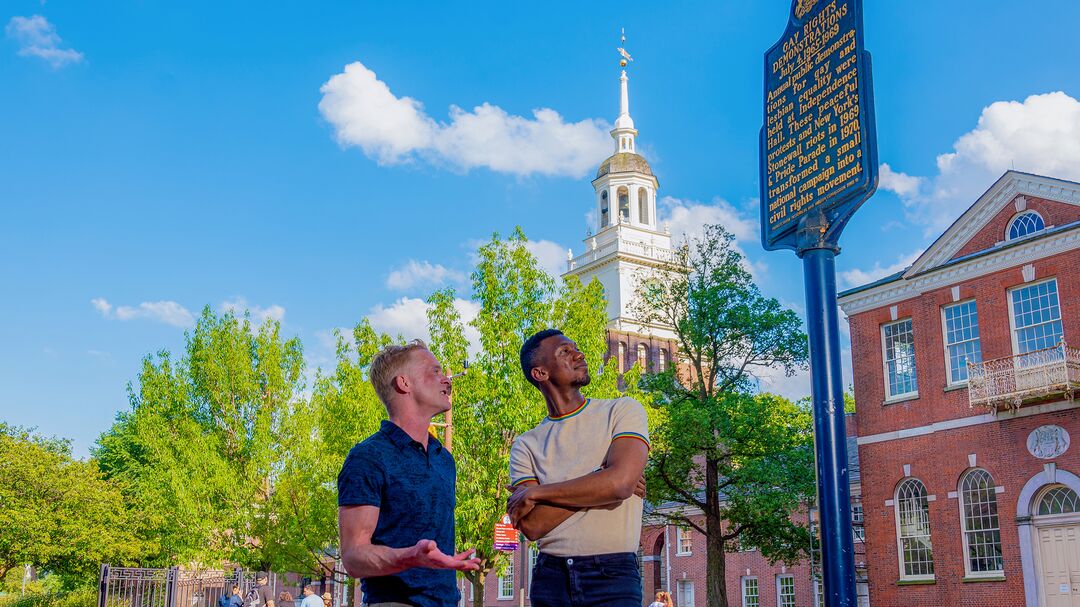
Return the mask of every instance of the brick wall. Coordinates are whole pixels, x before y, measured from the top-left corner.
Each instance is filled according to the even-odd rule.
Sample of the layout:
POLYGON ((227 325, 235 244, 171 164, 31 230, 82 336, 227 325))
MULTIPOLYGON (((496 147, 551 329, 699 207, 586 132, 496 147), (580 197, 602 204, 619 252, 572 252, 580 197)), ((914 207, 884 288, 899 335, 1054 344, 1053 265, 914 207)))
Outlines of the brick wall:
MULTIPOLYGON (((942 307, 954 303, 952 287, 959 287, 959 301, 976 301, 983 361, 1014 355, 1008 289, 1025 284, 1021 264, 971 280, 926 292, 896 304, 896 319, 912 318, 918 386, 918 397, 891 403, 886 400, 881 325, 891 322, 890 304, 850 316, 855 395, 861 444, 859 448, 871 604, 875 607, 923 605, 967 605, 1015 607, 1025 604, 1019 535, 1016 520, 1019 493, 1027 481, 1044 470, 1047 461, 1034 458, 1026 448, 1028 436, 1036 428, 1051 423, 1066 428, 1075 443, 1080 436, 1080 417, 1076 408, 1035 414, 1027 404, 1018 415, 1008 410, 968 427, 954 422, 986 415, 987 409, 970 409, 966 384, 949 387, 943 330, 942 307), (1005 579, 979 582, 966 579, 960 505, 956 495, 962 475, 972 468, 971 455, 976 466, 990 472, 995 482, 1005 579), (905 476, 905 466, 910 466, 910 476, 923 482, 930 496, 929 517, 935 571, 932 583, 908 585, 900 581, 895 491, 905 476), (903 437, 887 434, 905 430, 910 432, 903 437)), ((1080 343, 1080 250, 1034 260, 1035 281, 1056 277, 1065 342, 1080 343)), ((1017 211, 1011 201, 953 257, 961 257, 993 246, 1004 239, 1004 230, 1017 211)), ((1028 196, 1027 208, 1041 213, 1047 226, 1067 224, 1080 218, 1079 207, 1028 196)), ((1053 461, 1059 469, 1080 474, 1080 448, 1074 446, 1053 461)))
MULTIPOLYGON (((927 292, 918 297, 897 303, 897 319, 912 318, 919 397, 886 405, 881 331, 883 325, 891 322, 889 305, 849 316, 852 347, 853 374, 860 435, 865 436, 983 413, 969 408, 966 388, 948 390, 944 344, 942 307, 953 303, 950 286, 927 292)), ((1013 355, 1008 294, 1008 289, 1025 284, 1021 266, 1016 266, 959 285, 959 301, 974 299, 977 307, 983 361, 1013 355)), ((1080 343, 1080 252, 1073 251, 1034 261, 1035 281, 1057 277, 1065 342, 1080 343)))
MULTIPOLYGON (((996 214, 992 220, 971 239, 954 255, 953 259, 990 248, 1001 241, 1005 240, 1006 230, 1011 220, 1017 213, 1015 204, 1008 204, 996 214)), ((1065 225, 1080 219, 1080 208, 1075 206, 1051 200, 1034 197, 1026 197, 1026 210, 1032 210, 1038 212, 1042 217, 1046 227, 1065 225)))

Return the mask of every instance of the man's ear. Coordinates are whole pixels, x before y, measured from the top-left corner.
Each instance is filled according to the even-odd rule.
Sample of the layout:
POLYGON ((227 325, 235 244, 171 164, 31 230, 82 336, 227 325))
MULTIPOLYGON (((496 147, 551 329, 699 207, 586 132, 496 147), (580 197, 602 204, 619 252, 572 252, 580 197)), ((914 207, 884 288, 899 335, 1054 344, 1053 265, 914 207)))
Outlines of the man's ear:
POLYGON ((398 393, 405 394, 411 392, 411 387, 408 376, 403 375, 394 376, 393 382, 393 386, 398 393))
POLYGON ((530 375, 535 382, 540 383, 547 380, 549 377, 549 373, 545 367, 538 366, 531 368, 530 375))

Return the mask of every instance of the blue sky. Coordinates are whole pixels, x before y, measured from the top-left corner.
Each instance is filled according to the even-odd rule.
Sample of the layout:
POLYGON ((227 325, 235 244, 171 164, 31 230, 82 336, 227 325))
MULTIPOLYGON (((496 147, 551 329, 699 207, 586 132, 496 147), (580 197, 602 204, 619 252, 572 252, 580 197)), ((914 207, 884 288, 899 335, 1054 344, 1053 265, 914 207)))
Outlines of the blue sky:
MULTIPOLYGON (((557 267, 569 246, 579 252, 593 198, 589 178, 613 146, 606 133, 617 112, 617 36, 625 26, 631 53, 631 111, 639 131, 638 144, 659 177, 663 214, 680 233, 703 221, 723 221, 737 234, 765 292, 802 312, 801 267, 791 252, 763 252, 757 241, 757 134, 761 124, 762 54, 783 31, 787 2, 589 3, 544 4, 543 10, 503 3, 253 4, 10 0, 3 5, 0 47, 0 281, 0 419, 71 439, 81 456, 126 404, 125 389, 146 353, 179 349, 191 316, 204 307, 243 307, 282 320, 286 334, 299 335, 314 366, 330 361, 329 333, 369 315, 385 330, 411 331, 424 311, 418 300, 443 283, 463 286, 476 240, 522 225, 547 264, 557 267)), ((1080 179, 1080 43, 1074 33, 1080 4, 1047 1, 1021 11, 1011 2, 866 3, 866 44, 873 57, 882 187, 848 226, 838 263, 842 288, 902 268, 1007 167, 1080 179)), ((802 377, 769 384, 791 397, 809 391, 802 377)))

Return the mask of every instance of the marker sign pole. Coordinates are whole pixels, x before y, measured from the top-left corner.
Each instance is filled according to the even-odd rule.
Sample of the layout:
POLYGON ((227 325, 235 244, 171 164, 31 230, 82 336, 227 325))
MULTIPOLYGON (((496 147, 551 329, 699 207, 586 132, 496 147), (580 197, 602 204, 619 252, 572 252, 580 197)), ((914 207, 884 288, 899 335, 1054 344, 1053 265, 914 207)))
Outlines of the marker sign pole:
POLYGON ((835 275, 835 257, 839 252, 839 237, 848 220, 877 187, 877 156, 869 54, 863 49, 862 0, 793 0, 788 24, 782 38, 765 53, 764 121, 760 144, 761 209, 762 243, 767 250, 790 249, 803 259, 809 344, 825 603, 829 607, 856 607, 855 573, 835 275))

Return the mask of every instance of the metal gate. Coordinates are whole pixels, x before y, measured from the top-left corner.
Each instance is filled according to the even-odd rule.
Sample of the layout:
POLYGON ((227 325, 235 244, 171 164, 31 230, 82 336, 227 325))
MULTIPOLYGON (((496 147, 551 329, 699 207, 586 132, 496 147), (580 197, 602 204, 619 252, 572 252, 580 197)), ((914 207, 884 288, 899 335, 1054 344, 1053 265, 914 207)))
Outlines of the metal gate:
MULTIPOLYGON (((255 585, 256 574, 238 568, 231 571, 213 570, 183 570, 178 567, 166 568, 139 568, 113 567, 104 563, 101 568, 99 582, 98 607, 215 607, 219 598, 230 593, 234 584, 240 586, 241 596, 246 596, 255 585)), ((276 574, 270 573, 268 581, 270 588, 276 592, 276 574)))

